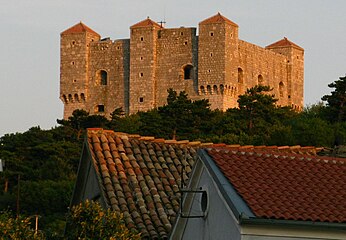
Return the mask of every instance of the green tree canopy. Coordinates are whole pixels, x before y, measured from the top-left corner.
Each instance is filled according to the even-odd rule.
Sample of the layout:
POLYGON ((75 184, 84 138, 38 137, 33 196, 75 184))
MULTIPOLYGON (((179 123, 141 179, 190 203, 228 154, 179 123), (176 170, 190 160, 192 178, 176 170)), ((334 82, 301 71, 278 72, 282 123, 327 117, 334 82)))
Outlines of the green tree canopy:
POLYGON ((188 95, 184 92, 180 92, 178 95, 177 92, 172 89, 168 89, 167 104, 163 106, 158 108, 158 112, 161 117, 165 127, 170 132, 170 136, 172 139, 176 139, 178 129, 181 130, 186 127, 186 124, 191 114, 191 105, 192 101, 188 97, 188 95))
POLYGON ((67 235, 68 239, 87 239, 94 240, 92 239, 127 240, 132 240, 140 239, 140 235, 137 233, 129 230, 126 226, 122 216, 115 212, 109 209, 104 211, 101 206, 98 202, 90 201, 87 200, 86 202, 82 203, 73 207, 72 208, 68 216, 67 223, 68 223, 66 235, 67 235))
MULTIPOLYGON (((247 130, 245 130, 246 133, 253 136, 256 135, 261 135, 266 134, 268 139, 272 129, 271 128, 272 125, 282 121, 284 119, 291 117, 296 114, 288 107, 281 107, 276 105, 277 101, 278 101, 273 94, 269 93, 273 90, 269 86, 257 85, 245 91, 245 94, 239 96, 238 102, 239 106, 239 114, 236 116, 246 122, 247 130)), ((244 126, 246 124, 240 124, 244 126)))
POLYGON ((248 124, 248 128, 250 132, 254 128, 255 120, 260 118, 267 121, 271 120, 272 116, 272 113, 275 108, 275 104, 278 100, 273 97, 275 96, 268 93, 273 90, 269 86, 257 85, 245 91, 245 94, 239 96, 238 102, 240 111, 244 117, 246 117, 248 124))
POLYGON ((334 89, 331 93, 330 95, 323 95, 322 100, 327 102, 326 108, 327 114, 328 117, 331 122, 341 122, 346 120, 346 75, 345 77, 341 77, 337 80, 332 83, 328 84, 328 88, 329 87, 334 89))
POLYGON ((170 138, 175 139, 177 138, 177 136, 187 139, 192 136, 196 137, 202 134, 203 131, 207 130, 206 128, 207 124, 211 117, 212 113, 210 106, 209 101, 204 99, 200 100, 192 101, 184 91, 178 93, 172 89, 168 89, 167 104, 157 109, 163 124, 161 127, 167 131, 170 138))
POLYGON ((109 122, 107 118, 101 115, 89 115, 89 113, 84 110, 80 109, 76 109, 68 119, 69 120, 61 119, 57 119, 57 123, 71 128, 76 131, 77 135, 77 139, 79 139, 83 132, 86 128, 99 127, 103 128, 106 127, 109 122))
POLYGON ((32 219, 31 217, 26 217, 20 216, 14 217, 12 213, 9 211, 4 211, 0 212, 0 229, 1 239, 14 240, 22 239, 33 240, 37 240, 44 239, 43 235, 39 230, 36 234, 35 231, 31 225, 32 219))
POLYGON ((124 110, 120 107, 121 108, 116 108, 111 114, 111 118, 108 125, 111 129, 118 129, 121 124, 121 120, 125 115, 125 114, 124 110))
POLYGON ((34 127, 23 133, 7 134, 0 138, 0 158, 5 161, 5 165, 1 174, 0 183, 0 209, 12 209, 13 211, 17 209, 17 199, 19 199, 19 210, 21 214, 33 215, 38 214, 42 216, 40 219, 40 228, 46 230, 49 225, 59 223, 59 228, 52 229, 53 232, 58 232, 62 233, 64 226, 60 223, 65 221, 65 215, 69 204, 77 170, 82 146, 82 142, 77 140, 69 127, 60 126, 50 130, 43 130, 38 127, 34 127))

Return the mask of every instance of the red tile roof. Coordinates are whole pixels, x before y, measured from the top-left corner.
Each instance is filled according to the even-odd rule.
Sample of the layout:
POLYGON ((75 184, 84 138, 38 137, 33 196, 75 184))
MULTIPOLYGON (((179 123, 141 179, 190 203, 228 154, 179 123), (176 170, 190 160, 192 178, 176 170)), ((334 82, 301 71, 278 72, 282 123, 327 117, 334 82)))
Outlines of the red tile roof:
POLYGON ((151 27, 155 27, 162 28, 162 26, 157 23, 153 21, 148 17, 148 18, 131 26, 130 28, 132 29, 133 28, 138 28, 151 27))
POLYGON ((208 149, 208 154, 215 162, 223 174, 230 182, 237 192, 251 209, 257 218, 262 218, 292 220, 300 220, 322 222, 329 222, 346 223, 346 160, 341 158, 322 157, 303 154, 278 152, 260 152, 239 150, 221 149, 208 149))
MULTIPOLYGON (((184 167, 183 179, 186 181, 197 156, 195 148, 191 147, 189 142, 166 141, 162 139, 156 139, 152 137, 142 137, 138 135, 131 135, 98 129, 88 129, 88 146, 90 150, 95 168, 98 176, 105 200, 113 210, 120 212, 124 215, 125 222, 130 229, 137 229, 141 234, 142 238, 159 239, 167 238, 171 230, 172 226, 179 211, 180 197, 179 187, 181 183, 181 176, 182 168, 184 167)), ((193 142, 191 146, 197 146, 199 142, 193 142)))
POLYGON ((92 33, 96 35, 100 36, 99 34, 81 22, 77 24, 66 30, 61 33, 61 35, 72 34, 76 33, 80 33, 87 32, 92 33))
POLYGON ((220 144, 212 144, 211 146, 216 149, 217 148, 225 149, 226 148, 230 150, 257 152, 260 153, 266 152, 264 153, 288 153, 297 154, 312 155, 316 155, 325 149, 322 147, 305 146, 303 147, 299 145, 291 146, 269 146, 261 145, 263 146, 244 145, 240 145, 236 144, 232 145, 220 144))
MULTIPOLYGON (((179 187, 181 183, 181 173, 184 165, 183 178, 186 184, 197 156, 197 148, 212 147, 215 151, 226 148, 229 150, 246 152, 255 151, 259 152, 264 151, 275 153, 286 152, 293 153, 305 149, 306 154, 314 155, 320 150, 312 147, 304 148, 299 146, 291 147, 262 147, 217 144, 196 142, 156 139, 152 137, 145 137, 138 135, 132 135, 96 128, 87 130, 87 145, 92 157, 92 161, 98 177, 101 190, 109 207, 113 210, 123 214, 126 223, 129 228, 138 230, 143 238, 157 239, 166 238, 169 234, 179 211, 180 197, 179 187)), ((221 161, 216 156, 217 163, 221 161)))
POLYGON ((268 49, 278 48, 287 47, 291 47, 296 48, 300 50, 305 50, 296 44, 290 41, 285 37, 285 38, 267 46, 265 47, 268 49))
POLYGON ((232 25, 238 27, 238 25, 227 18, 223 16, 219 13, 217 13, 217 14, 211 17, 206 19, 199 23, 200 24, 204 24, 221 23, 227 23, 232 25))

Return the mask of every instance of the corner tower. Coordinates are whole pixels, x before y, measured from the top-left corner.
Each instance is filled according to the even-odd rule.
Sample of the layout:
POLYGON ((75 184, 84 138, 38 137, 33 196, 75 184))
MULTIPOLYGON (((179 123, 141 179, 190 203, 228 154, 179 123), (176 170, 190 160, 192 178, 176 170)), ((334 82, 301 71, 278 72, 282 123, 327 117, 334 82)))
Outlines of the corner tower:
POLYGON ((236 78, 232 74, 232 72, 236 72, 238 61, 237 57, 238 45, 238 25, 218 13, 215 15, 199 23, 199 33, 198 56, 198 75, 199 95, 210 95, 207 96, 210 100, 213 109, 217 106, 222 110, 228 109, 230 102, 225 102, 226 98, 223 97, 229 87, 236 78))
POLYGON ((278 86, 272 86, 281 92, 283 87, 286 92, 287 90, 287 102, 283 101, 281 105, 288 105, 297 110, 302 110, 304 102, 304 49, 294 43, 290 41, 285 37, 285 38, 265 47, 267 49, 286 56, 287 58, 287 79, 283 79, 278 86))
POLYGON ((157 106, 156 97, 156 74, 155 74, 157 66, 157 41, 159 30, 163 27, 148 18, 130 27, 131 32, 130 37, 130 76, 129 99, 129 112, 130 114, 151 109, 157 106))
POLYGON ((60 98, 64 104, 64 119, 69 117, 75 109, 86 109, 88 99, 89 65, 90 50, 89 49, 91 42, 100 40, 100 35, 81 22, 77 24, 61 33, 60 44, 60 98))

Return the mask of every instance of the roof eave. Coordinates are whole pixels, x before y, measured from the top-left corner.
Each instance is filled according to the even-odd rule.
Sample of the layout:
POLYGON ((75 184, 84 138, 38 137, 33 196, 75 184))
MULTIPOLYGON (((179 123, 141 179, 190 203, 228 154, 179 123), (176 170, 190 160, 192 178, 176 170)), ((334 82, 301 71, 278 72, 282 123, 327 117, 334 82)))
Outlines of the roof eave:
POLYGON ((157 23, 149 18, 148 18, 135 24, 131 26, 130 25, 130 29, 145 28, 155 28, 160 29, 164 28, 157 23))
POLYGON ((285 48, 294 48, 299 50, 304 51, 304 49, 293 42, 289 40, 285 37, 283 39, 269 45, 264 48, 268 49, 272 49, 285 48))
POLYGON ((243 214, 240 217, 239 221, 240 225, 269 225, 274 226, 295 227, 306 227, 320 229, 341 229, 345 230, 346 228, 346 223, 323 222, 303 221, 292 220, 276 219, 268 219, 252 217, 249 217, 243 214))
POLYGON ((93 32, 84 31, 82 32, 77 32, 65 33, 65 31, 61 33, 60 32, 60 36, 68 35, 83 34, 89 34, 87 33, 92 34, 98 36, 100 39, 101 37, 101 35, 97 34, 99 33, 93 32))
POLYGON ((298 46, 293 45, 289 46, 269 46, 271 45, 267 46, 264 48, 269 50, 272 49, 289 48, 294 48, 304 52, 304 49, 298 46))
POLYGON ((219 24, 223 24, 227 23, 227 24, 235 27, 239 27, 237 24, 225 21, 226 22, 200 22, 199 25, 212 25, 219 24))

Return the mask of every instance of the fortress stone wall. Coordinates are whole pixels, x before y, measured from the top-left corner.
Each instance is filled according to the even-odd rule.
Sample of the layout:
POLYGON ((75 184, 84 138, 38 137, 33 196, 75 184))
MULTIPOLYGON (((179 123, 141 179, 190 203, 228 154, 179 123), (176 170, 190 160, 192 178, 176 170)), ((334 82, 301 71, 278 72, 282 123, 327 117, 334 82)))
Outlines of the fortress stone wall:
POLYGON ((148 18, 130 27, 130 39, 119 40, 101 39, 100 35, 81 22, 61 33, 61 56, 60 97, 64 104, 64 119, 68 118, 75 109, 84 109, 93 114, 101 114, 109 117, 115 108, 122 107, 127 114, 148 110, 166 104, 167 89, 172 88, 177 91, 186 91, 191 99, 195 100, 205 98, 209 99, 212 108, 224 110, 237 106, 238 95, 245 93, 246 89, 259 84, 271 86, 280 106, 288 105, 298 110, 303 107, 304 61, 304 49, 285 38, 263 48, 239 39, 238 34, 238 25, 218 14, 199 23, 199 31, 197 36, 197 29, 184 27, 167 29, 148 18))

